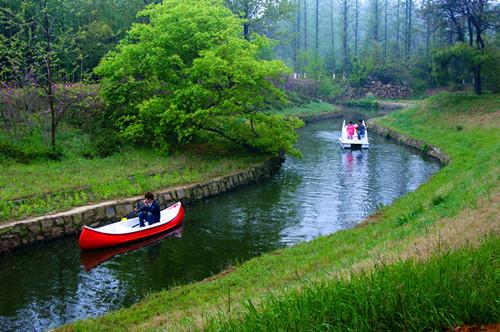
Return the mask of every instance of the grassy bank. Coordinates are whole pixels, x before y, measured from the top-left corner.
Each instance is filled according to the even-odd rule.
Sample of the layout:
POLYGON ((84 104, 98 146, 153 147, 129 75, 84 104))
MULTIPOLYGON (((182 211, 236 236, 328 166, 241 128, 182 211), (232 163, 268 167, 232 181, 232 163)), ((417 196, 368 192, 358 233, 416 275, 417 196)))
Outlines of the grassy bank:
MULTIPOLYGON (((436 250, 446 248, 452 249, 460 247, 467 243, 473 245, 488 234, 500 234, 500 193, 498 180, 500 148, 500 101, 497 95, 479 96, 445 94, 430 98, 409 109, 392 113, 378 122, 439 147, 451 157, 452 162, 415 191, 399 199, 370 218, 363 226, 340 232, 265 255, 247 262, 211 279, 151 295, 133 307, 114 312, 97 319, 91 319, 75 323, 68 329, 85 330, 123 330, 186 329, 201 328, 216 318, 231 319, 241 317, 245 305, 249 300, 260 311, 260 306, 270 294, 286 299, 311 283, 346 277, 356 272, 410 257, 424 260, 436 250)), ((456 317, 457 321, 467 319, 462 317, 456 317)), ((469 287, 481 287, 477 283, 469 287)))
POLYGON ((331 104, 323 102, 311 102, 304 105, 291 107, 283 109, 273 111, 274 113, 279 114, 286 116, 305 117, 314 115, 318 115, 330 113, 336 111, 335 106, 331 104))
POLYGON ((136 195, 144 192, 181 184, 193 183, 236 171, 265 160, 266 156, 249 154, 241 151, 207 148, 196 151, 187 150, 181 154, 169 156, 160 154, 151 150, 130 150, 101 159, 72 158, 61 161, 37 161, 30 164, 12 163, 0 165, 0 185, 1 189, 0 214, 0 222, 2 221, 53 212, 104 200, 136 195))
MULTIPOLYGON (((105 158, 97 158, 89 159, 81 157, 78 153, 69 153, 65 159, 58 161, 49 161, 42 159, 37 159, 28 164, 11 161, 0 163, 0 222, 9 220, 18 219, 49 213, 104 200, 133 196, 148 191, 201 181, 237 171, 264 161, 267 156, 252 154, 238 149, 219 146, 201 146, 192 145, 186 147, 182 153, 174 155, 161 154, 149 149, 128 149, 105 158)), ((292 116, 328 113, 334 109, 332 105, 319 102, 312 102, 301 107, 285 108, 274 113, 292 116)), ((66 150, 72 152, 76 149, 70 145, 66 150)))
POLYGON ((500 306, 498 306, 500 276, 497 272, 500 268, 500 241, 498 237, 488 239, 478 248, 468 247, 455 252, 442 252, 423 262, 412 259, 391 265, 379 266, 367 273, 354 274, 349 279, 333 280, 308 285, 298 292, 293 292, 282 299, 275 297, 268 299, 262 310, 258 310, 248 302, 243 319, 215 321, 208 326, 207 330, 216 331, 311 331, 320 330, 355 331, 424 331, 451 329, 462 322, 491 323, 500 321, 500 306))

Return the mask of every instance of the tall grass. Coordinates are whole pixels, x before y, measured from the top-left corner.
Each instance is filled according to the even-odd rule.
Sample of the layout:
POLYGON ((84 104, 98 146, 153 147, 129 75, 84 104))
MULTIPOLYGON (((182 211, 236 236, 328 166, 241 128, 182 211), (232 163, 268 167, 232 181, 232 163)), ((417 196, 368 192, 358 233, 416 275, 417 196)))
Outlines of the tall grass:
POLYGON ((455 252, 439 253, 423 263, 412 259, 392 265, 380 266, 370 272, 357 274, 347 279, 330 281, 310 285, 299 292, 294 292, 280 298, 275 296, 271 298, 259 310, 248 301, 242 319, 213 321, 206 329, 210 331, 314 331, 323 330, 346 331, 418 331, 445 330, 464 323, 494 323, 500 321, 500 238, 494 237, 488 239, 478 248, 469 247, 455 252))

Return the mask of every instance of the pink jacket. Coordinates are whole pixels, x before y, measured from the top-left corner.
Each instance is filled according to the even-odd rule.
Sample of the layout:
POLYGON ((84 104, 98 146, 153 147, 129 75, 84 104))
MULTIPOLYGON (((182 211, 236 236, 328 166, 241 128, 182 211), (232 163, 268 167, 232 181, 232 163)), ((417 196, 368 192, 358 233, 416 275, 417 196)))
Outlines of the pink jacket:
POLYGON ((348 124, 347 127, 347 134, 351 136, 354 135, 354 129, 355 129, 354 125, 348 124))

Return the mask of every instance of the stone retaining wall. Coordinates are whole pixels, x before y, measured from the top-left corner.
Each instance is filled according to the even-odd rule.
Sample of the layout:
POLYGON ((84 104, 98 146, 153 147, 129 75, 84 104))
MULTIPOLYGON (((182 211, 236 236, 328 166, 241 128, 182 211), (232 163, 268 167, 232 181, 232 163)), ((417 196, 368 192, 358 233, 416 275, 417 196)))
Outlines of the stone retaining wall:
POLYGON ((376 124, 373 121, 369 120, 367 125, 370 132, 374 132, 380 135, 388 138, 393 139, 403 144, 417 149, 421 151, 425 154, 429 156, 433 157, 437 159, 444 165, 449 164, 450 158, 438 148, 432 145, 428 144, 424 142, 410 137, 393 130, 376 124))
MULTIPOLYGON (((84 225, 95 227, 111 223, 129 214, 137 203, 142 200, 144 196, 137 196, 130 198, 103 202, 97 204, 75 208, 68 211, 28 219, 20 221, 14 221, 0 226, 0 253, 30 244, 79 233, 84 225)), ((155 196, 159 201, 162 209, 178 201, 187 204, 226 192, 243 185, 270 177, 279 169, 284 158, 275 158, 262 164, 243 171, 216 178, 203 182, 189 185, 174 187, 155 192, 155 196)))

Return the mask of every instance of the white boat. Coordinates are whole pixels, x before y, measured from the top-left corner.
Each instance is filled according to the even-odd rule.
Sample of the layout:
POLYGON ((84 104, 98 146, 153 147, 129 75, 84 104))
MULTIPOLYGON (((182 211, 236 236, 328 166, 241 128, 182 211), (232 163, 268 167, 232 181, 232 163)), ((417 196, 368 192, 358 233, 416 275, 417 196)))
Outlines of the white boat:
POLYGON ((338 138, 342 147, 342 148, 347 149, 360 148, 367 149, 370 147, 368 137, 368 132, 366 128, 365 122, 363 120, 363 124, 365 127, 365 132, 364 136, 360 138, 359 140, 356 131, 355 134, 351 137, 353 138, 348 138, 347 129, 347 128, 346 124, 344 119, 342 126, 341 135, 342 136, 338 138))

